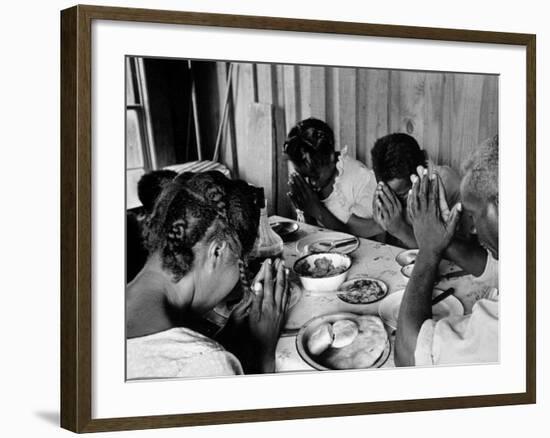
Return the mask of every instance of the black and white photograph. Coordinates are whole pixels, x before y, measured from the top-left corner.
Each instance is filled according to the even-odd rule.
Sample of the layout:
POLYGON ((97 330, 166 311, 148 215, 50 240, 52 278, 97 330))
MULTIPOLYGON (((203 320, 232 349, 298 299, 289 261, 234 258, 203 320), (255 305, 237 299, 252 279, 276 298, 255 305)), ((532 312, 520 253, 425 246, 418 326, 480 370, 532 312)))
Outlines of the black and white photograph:
POLYGON ((126 376, 128 380, 204 377, 250 374, 494 363, 499 363, 498 250, 499 220, 499 75, 302 65, 291 65, 126 56, 126 376))
POLYGON ((9 2, 3 23, 3 141, 3 293, 2 436, 48 438, 99 432, 102 437, 168 437, 280 438, 425 437, 428 430, 444 438, 540 436, 548 422, 550 380, 540 376, 550 358, 544 336, 549 334, 544 302, 549 283, 544 258, 550 244, 545 196, 548 132, 546 119, 550 90, 540 78, 549 77, 550 29, 542 2, 465 1, 451 5, 433 0, 360 3, 349 0, 335 2, 194 0, 43 2, 9 2))

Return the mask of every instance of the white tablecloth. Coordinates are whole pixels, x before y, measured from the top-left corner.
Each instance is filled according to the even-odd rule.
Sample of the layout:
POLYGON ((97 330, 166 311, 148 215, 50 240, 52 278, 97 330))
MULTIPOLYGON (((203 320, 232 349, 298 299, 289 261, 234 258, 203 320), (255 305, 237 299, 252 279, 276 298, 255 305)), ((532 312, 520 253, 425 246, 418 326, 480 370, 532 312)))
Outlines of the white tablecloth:
MULTIPOLYGON (((353 264, 348 274, 348 278, 361 274, 380 279, 388 285, 389 291, 388 295, 406 287, 408 279, 400 273, 401 266, 394 259, 404 249, 361 238, 359 248, 350 254, 353 264)), ((299 328, 312 318, 320 315, 338 312, 349 312, 378 315, 378 309, 383 300, 369 305, 361 306, 361 312, 355 306, 344 302, 337 298, 336 293, 318 293, 302 290, 300 299, 288 312, 285 328, 288 334, 299 328)), ((305 370, 309 371, 313 370, 300 356, 296 347, 296 335, 287 335, 284 330, 276 349, 276 372, 284 372, 305 370)), ((444 280, 436 286, 442 289, 455 288, 455 296, 462 302, 466 314, 470 313, 474 303, 486 293, 486 287, 475 282, 474 277, 468 276, 444 280)), ((297 252, 296 245, 297 241, 311 233, 324 230, 307 224, 300 224, 300 229, 289 241, 285 242, 283 257, 287 266, 292 267, 296 259, 300 256, 297 252)), ((382 367, 394 367, 393 352, 394 336, 390 333, 391 344, 392 348, 390 357, 382 367)), ((275 215, 269 220, 274 221, 289 220, 275 215)), ((291 280, 297 288, 300 280, 292 275, 291 280)))

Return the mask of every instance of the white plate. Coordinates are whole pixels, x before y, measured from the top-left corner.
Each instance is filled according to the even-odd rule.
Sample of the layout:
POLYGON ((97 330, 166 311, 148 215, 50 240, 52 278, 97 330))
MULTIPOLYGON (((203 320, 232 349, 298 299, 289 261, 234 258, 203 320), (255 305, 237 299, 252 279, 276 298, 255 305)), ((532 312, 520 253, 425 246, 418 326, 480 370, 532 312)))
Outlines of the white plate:
MULTIPOLYGON (((331 314, 321 315, 313 318, 304 324, 301 329, 300 329, 296 338, 296 347, 301 358, 310 366, 318 370, 332 370, 332 368, 328 368, 322 364, 317 362, 309 352, 307 346, 307 342, 312 333, 322 324, 326 322, 335 323, 333 322, 345 319, 355 320, 362 315, 349 312, 340 312, 331 314)), ((380 356, 369 368, 378 368, 385 364, 390 355, 391 350, 391 346, 388 333, 388 338, 386 341, 385 347, 380 356)), ((389 331, 385 325, 386 332, 389 331)))
POLYGON ((359 239, 352 235, 346 233, 331 231, 319 231, 311 234, 299 240, 296 245, 296 250, 299 255, 305 255, 311 252, 312 246, 320 242, 329 242, 338 241, 346 239, 354 239, 353 243, 333 249, 331 252, 337 252, 345 254, 348 254, 356 250, 359 246, 359 239))
POLYGON ((352 306, 365 306, 377 302, 381 300, 387 295, 388 291, 388 286, 382 281, 376 278, 370 277, 366 275, 357 275, 343 283, 338 289, 337 293, 337 297, 343 302, 352 306), (382 290, 382 294, 378 297, 370 300, 370 301, 362 303, 355 303, 351 302, 346 298, 346 294, 351 293, 345 289, 353 285, 356 281, 367 280, 372 281, 376 283, 380 286, 382 290))
MULTIPOLYGON (((404 290, 399 290, 387 296, 380 302, 379 311, 379 315, 386 324, 396 330, 399 310, 404 292, 404 290)), ((464 308, 461 302, 454 296, 450 295, 432 307, 433 319, 437 321, 447 316, 464 314, 464 308)), ((434 289, 433 294, 434 298, 445 291, 438 289, 434 289)))

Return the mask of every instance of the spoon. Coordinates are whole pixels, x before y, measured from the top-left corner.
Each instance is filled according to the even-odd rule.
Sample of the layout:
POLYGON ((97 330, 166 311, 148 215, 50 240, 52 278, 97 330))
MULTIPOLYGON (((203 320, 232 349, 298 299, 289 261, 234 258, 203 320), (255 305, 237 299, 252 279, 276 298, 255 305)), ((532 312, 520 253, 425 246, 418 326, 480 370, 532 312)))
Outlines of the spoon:
POLYGON ((432 306, 435 305, 443 300, 449 296, 453 294, 454 294, 455 290, 454 288, 449 288, 440 294, 436 297, 432 299, 432 306))

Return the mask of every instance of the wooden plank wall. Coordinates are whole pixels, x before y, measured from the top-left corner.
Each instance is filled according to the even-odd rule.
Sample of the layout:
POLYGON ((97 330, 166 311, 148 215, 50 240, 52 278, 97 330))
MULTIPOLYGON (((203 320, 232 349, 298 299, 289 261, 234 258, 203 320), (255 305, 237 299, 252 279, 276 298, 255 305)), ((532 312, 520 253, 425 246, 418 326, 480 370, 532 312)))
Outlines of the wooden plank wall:
MULTIPOLYGON (((370 151, 376 139, 391 132, 406 132, 413 135, 436 163, 450 165, 459 171, 461 163, 482 140, 498 132, 498 76, 484 75, 402 71, 392 70, 236 63, 233 68, 233 107, 231 113, 234 129, 234 141, 229 134, 223 136, 221 160, 232 169, 236 166, 241 170, 259 163, 249 163, 247 149, 254 146, 248 144, 248 115, 250 104, 255 102, 272 104, 283 112, 285 133, 299 120, 312 116, 324 119, 334 128, 337 150, 347 144, 350 154, 371 166, 370 151)), ((223 89, 228 63, 219 62, 217 66, 217 90, 223 89)), ((289 211, 282 198, 276 210, 281 213, 289 211)), ((282 143, 275 146, 282 149, 282 143)), ((224 104, 220 100, 219 109, 224 104)))

